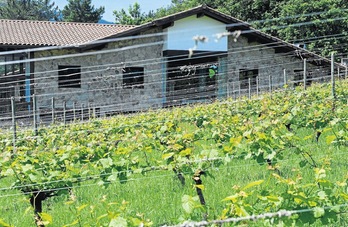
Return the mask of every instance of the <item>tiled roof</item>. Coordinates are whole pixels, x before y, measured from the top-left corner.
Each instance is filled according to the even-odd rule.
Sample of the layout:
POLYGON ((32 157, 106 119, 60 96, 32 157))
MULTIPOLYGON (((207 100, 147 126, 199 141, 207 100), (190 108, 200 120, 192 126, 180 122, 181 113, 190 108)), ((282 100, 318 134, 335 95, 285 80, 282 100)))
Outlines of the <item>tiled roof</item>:
POLYGON ((136 26, 132 26, 109 24, 81 23, 69 22, 59 22, 39 21, 17 20, 0 20, 0 45, 5 45, 38 46, 61 46, 85 44, 97 40, 112 36, 131 29, 136 26))

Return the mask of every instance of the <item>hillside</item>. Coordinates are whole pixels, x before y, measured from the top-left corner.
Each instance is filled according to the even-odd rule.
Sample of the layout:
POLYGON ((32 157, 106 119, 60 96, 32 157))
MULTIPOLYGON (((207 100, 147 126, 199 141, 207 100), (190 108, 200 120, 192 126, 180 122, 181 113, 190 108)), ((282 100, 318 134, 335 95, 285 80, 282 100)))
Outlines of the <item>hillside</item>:
POLYGON ((298 87, 247 99, 217 101, 211 104, 200 104, 178 108, 157 110, 130 115, 120 115, 112 118, 94 119, 88 122, 77 122, 67 126, 55 125, 39 129, 37 137, 32 130, 19 132, 15 149, 12 145, 11 133, 5 132, 0 134, 1 157, 0 222, 3 226, 65 226, 141 226, 175 225, 188 221, 210 221, 219 220, 246 225, 313 225, 320 226, 327 224, 344 226, 348 224, 346 215, 348 196, 347 178, 348 126, 348 82, 343 80, 336 83, 336 99, 331 96, 331 86, 327 84, 316 84, 304 91, 302 87, 298 87), (262 215, 270 212, 269 218, 259 219, 250 215, 262 215))

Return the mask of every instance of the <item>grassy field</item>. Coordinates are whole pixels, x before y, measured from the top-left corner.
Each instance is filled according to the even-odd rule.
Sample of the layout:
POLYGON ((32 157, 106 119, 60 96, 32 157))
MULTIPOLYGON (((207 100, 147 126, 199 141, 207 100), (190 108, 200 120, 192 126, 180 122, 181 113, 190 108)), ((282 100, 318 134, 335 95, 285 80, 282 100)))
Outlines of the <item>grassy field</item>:
POLYGON ((347 97, 348 87, 346 82, 341 82, 338 86, 336 102, 329 98, 330 85, 315 85, 307 91, 291 90, 252 100, 227 100, 210 104, 155 111, 128 116, 118 116, 108 119, 98 119, 84 123, 79 122, 66 127, 57 125, 40 129, 38 138, 29 131, 20 133, 16 153, 12 154, 11 137, 3 133, 0 139, 0 146, 3 151, 1 164, 0 219, 11 226, 35 226, 34 211, 29 201, 33 191, 22 192, 21 188, 14 189, 13 185, 32 189, 63 192, 43 200, 42 221, 48 226, 137 226, 141 223, 149 226, 174 225, 186 221, 217 220, 283 210, 294 210, 309 209, 310 211, 290 217, 267 219, 254 222, 240 222, 241 225, 269 226, 294 224, 307 226, 338 225, 343 226, 348 225, 345 205, 348 199, 347 190, 347 144, 348 118, 347 97), (196 186, 192 178, 196 170, 202 170, 208 174, 201 176, 202 185, 196 186), (202 189, 206 204, 202 206, 197 197, 197 188, 202 189), (185 179, 185 186, 178 178, 179 171, 185 179), (325 207, 324 213, 315 213, 325 207), (343 207, 330 209, 339 205, 343 207), (77 178, 86 179, 80 182, 77 178), (320 135, 316 142, 318 131, 320 135), (97 177, 89 179, 92 175, 97 177))

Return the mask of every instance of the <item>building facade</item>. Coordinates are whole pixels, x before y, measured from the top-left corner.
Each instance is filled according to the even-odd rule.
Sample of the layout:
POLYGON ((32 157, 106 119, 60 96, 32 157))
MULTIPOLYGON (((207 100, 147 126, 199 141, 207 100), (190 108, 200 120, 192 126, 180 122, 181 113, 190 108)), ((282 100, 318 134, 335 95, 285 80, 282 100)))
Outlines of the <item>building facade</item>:
MULTIPOLYGON (((10 97, 14 97, 21 109, 30 111, 33 107, 33 98, 35 94, 36 108, 43 114, 54 108, 60 109, 91 108, 102 116, 123 112, 131 112, 199 102, 204 102, 257 90, 257 92, 266 91, 283 85, 288 81, 295 81, 292 85, 296 86, 306 79, 313 77, 322 78, 330 74, 330 61, 306 50, 254 29, 248 24, 214 10, 206 6, 202 6, 195 8, 138 26, 100 25, 72 23, 44 22, 49 29, 44 30, 37 36, 46 37, 57 31, 54 37, 46 40, 27 41, 24 34, 19 34, 17 40, 10 42, 8 37, 0 35, 0 102, 2 102, 2 113, 10 110, 10 97), (100 34, 96 36, 93 32, 98 30, 100 34), (68 35, 72 39, 65 39, 68 35), (55 29, 60 26, 64 28, 55 29)), ((29 25, 22 21, 17 21, 24 29, 38 33, 43 21, 29 25)), ((14 21, 0 20, 0 29, 5 27, 14 21)), ((344 66, 335 64, 339 68, 344 66)), ((12 29, 9 33, 17 31, 12 29)))

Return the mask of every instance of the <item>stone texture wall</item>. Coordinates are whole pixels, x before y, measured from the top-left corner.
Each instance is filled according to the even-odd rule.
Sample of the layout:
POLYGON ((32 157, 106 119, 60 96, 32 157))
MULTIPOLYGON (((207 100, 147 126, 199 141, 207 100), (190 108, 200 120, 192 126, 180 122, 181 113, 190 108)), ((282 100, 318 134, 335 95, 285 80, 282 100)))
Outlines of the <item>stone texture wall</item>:
MULTIPOLYGON (((158 108, 162 106, 162 64, 161 60, 162 56, 162 38, 157 36, 149 38, 135 38, 130 40, 108 43, 104 49, 84 52, 82 53, 89 55, 77 57, 65 57, 61 59, 54 59, 35 62, 35 90, 38 105, 42 110, 51 108, 51 98, 55 97, 55 106, 61 109, 65 100, 68 109, 72 108, 74 102, 76 107, 81 107, 81 105, 100 108, 101 115, 107 114, 113 112, 136 111, 152 108, 158 108), (58 65, 81 65, 81 88, 58 88, 58 65), (144 88, 124 89, 122 86, 123 81, 122 70, 123 67, 144 67, 144 88), (160 42, 156 44, 152 43, 160 42)), ((34 58, 45 58, 53 56, 61 56, 67 54, 77 54, 72 50, 55 50, 36 53, 34 58)), ((147 33, 149 34, 159 32, 155 29, 147 33)))
MULTIPOLYGON (((258 69, 258 75, 259 91, 269 91, 270 77, 271 79, 272 88, 276 89, 284 86, 284 68, 286 73, 286 78, 287 82, 295 80, 295 72, 303 70, 303 66, 304 64, 302 59, 297 57, 292 53, 276 53, 274 48, 255 42, 249 42, 247 37, 240 36, 235 43, 231 38, 228 43, 229 47, 227 62, 227 69, 226 84, 227 82, 226 92, 231 95, 239 90, 240 78, 240 70, 243 69, 250 69, 248 70, 258 69)), ((321 77, 328 74, 328 68, 324 69, 313 64, 307 63, 307 71, 315 71, 314 75, 317 77, 321 77)), ((241 93, 246 93, 248 92, 245 88, 241 93)), ((256 90, 255 84, 252 90, 256 90)))
MULTIPOLYGON (((72 108, 74 102, 78 108, 82 105, 100 108, 100 114, 103 115, 115 112, 123 112, 144 110, 152 108, 161 108, 165 99, 166 85, 165 65, 163 55, 163 36, 138 38, 134 35, 134 39, 108 43, 103 50, 93 50, 82 52, 85 56, 50 59, 35 62, 35 92, 40 110, 50 110, 52 97, 55 97, 55 106, 61 109, 65 100, 68 109, 72 108), (58 65, 81 65, 81 88, 58 88, 58 69, 58 65), (123 67, 144 67, 144 88, 126 89, 122 88, 122 71, 123 67)), ((284 86, 284 68, 287 72, 287 81, 293 81, 296 70, 303 70, 303 60, 288 53, 276 53, 274 48, 255 42, 250 42, 246 37, 240 36, 236 42, 229 38, 227 56, 219 59, 220 68, 218 82, 217 97, 222 98, 235 94, 240 84, 240 69, 258 70, 259 91, 269 91, 269 79, 271 75, 273 89, 284 86)), ((79 54, 74 50, 55 50, 51 51, 37 52, 34 58, 46 58, 68 54, 79 54)), ((316 76, 320 77, 328 73, 328 69, 322 70, 314 65, 307 63, 307 70, 316 71, 316 76)), ((146 33, 147 35, 163 31, 159 29, 153 29, 146 33)))

